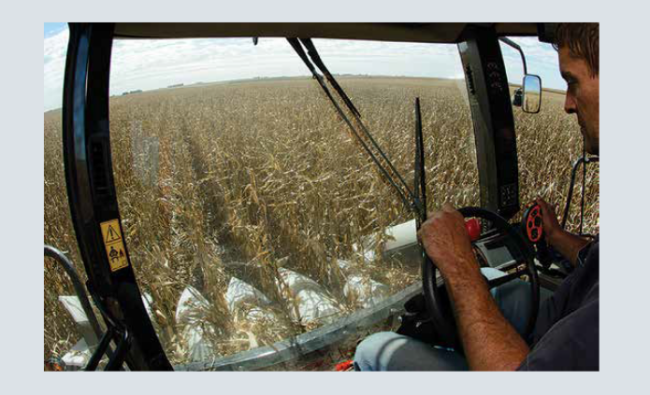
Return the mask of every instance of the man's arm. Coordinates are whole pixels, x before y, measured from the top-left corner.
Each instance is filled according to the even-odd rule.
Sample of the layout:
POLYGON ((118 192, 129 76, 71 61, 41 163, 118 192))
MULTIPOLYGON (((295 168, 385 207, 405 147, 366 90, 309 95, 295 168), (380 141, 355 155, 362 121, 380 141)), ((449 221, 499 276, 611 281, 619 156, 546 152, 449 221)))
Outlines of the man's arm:
POLYGON ((435 213, 422 225, 420 236, 426 252, 436 264, 445 280, 449 295, 453 305, 459 332, 470 368, 474 370, 516 370, 529 352, 528 346, 501 313, 490 293, 486 283, 479 270, 464 223, 463 216, 449 205, 445 205, 442 212, 435 213))
POLYGON ((552 246, 574 266, 577 266, 577 259, 579 251, 587 245, 590 241, 566 231, 562 229, 557 220, 557 217, 554 209, 542 199, 538 197, 537 202, 542 210, 543 227, 548 243, 552 246))
POLYGON ((529 347, 502 314, 489 291, 485 280, 478 270, 473 269, 463 272, 459 271, 446 277, 446 283, 454 308, 460 337, 462 341, 469 365, 472 370, 506 370, 510 371, 516 370, 529 352, 529 347))

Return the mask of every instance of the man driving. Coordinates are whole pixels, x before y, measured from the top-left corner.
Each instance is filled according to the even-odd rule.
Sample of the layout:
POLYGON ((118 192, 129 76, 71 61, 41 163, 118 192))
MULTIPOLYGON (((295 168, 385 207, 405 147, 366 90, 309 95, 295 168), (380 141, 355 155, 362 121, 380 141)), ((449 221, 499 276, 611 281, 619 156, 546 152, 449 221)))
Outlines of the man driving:
MULTIPOLYGON (((364 371, 397 370, 486 370, 490 371, 539 370, 599 370, 599 238, 591 241, 565 231, 560 226, 553 208, 539 197, 537 201, 542 210, 544 231, 548 243, 576 267, 555 292, 542 303, 532 337, 524 339, 524 332, 529 284, 521 280, 505 284, 490 291, 483 276, 490 278, 498 274, 497 269, 480 269, 475 257, 462 215, 447 203, 439 212, 432 213, 422 226, 418 235, 427 254, 439 269, 446 285, 464 354, 444 348, 433 346, 409 337, 390 332, 383 332, 372 335, 358 345, 354 360, 355 369, 364 371)), ((598 155, 599 149, 599 24, 559 24, 556 34, 556 46, 559 56, 560 72, 567 84, 565 112, 576 115, 588 154, 598 155)))

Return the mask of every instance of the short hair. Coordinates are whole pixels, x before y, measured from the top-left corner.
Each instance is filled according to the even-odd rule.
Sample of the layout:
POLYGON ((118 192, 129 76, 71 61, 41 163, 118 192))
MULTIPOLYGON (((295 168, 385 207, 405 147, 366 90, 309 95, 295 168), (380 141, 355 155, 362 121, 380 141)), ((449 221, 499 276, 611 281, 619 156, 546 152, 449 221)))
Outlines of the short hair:
POLYGON ((592 77, 599 76, 599 23, 562 23, 558 25, 555 35, 555 43, 554 45, 557 50, 562 47, 568 47, 571 55, 577 58, 583 59, 587 64, 589 70, 592 77))

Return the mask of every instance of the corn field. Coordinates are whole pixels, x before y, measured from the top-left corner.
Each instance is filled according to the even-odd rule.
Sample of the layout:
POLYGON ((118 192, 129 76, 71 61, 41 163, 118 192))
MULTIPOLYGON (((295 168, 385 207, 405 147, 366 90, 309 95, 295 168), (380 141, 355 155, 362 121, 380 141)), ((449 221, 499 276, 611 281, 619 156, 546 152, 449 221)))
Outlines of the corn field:
MULTIPOLYGON (((306 322, 297 317, 295 302, 282 278, 281 270, 288 269, 309 277, 325 289, 343 315, 361 308, 358 294, 343 292, 348 268, 388 287, 392 294, 419 279, 418 263, 407 265, 378 257, 371 265, 364 260, 363 239, 372 234, 382 235, 385 228, 413 218, 367 157, 312 79, 292 79, 213 84, 161 90, 110 98, 111 148, 119 208, 131 261, 142 292, 151 296, 153 321, 164 348, 172 363, 188 362, 188 346, 183 334, 185 324, 175 319, 179 298, 189 284, 209 301, 201 313, 201 321, 211 329, 203 331, 215 355, 224 356, 309 331, 322 323, 306 322), (232 312, 224 295, 233 276, 246 280, 270 299, 271 314, 255 321, 232 312), (341 259, 349 263, 347 269, 338 264, 341 259)), ((463 81, 412 78, 346 77, 340 81, 380 146, 411 185, 413 181, 414 141, 414 98, 421 99, 429 211, 449 202, 458 207, 479 205, 479 187, 471 117, 463 81)), ((520 201, 524 204, 538 196, 558 205, 560 216, 568 191, 571 166, 582 154, 582 140, 575 117, 563 113, 563 94, 544 91, 542 112, 531 116, 514 107, 519 159, 520 201)), ((45 242, 67 252, 81 275, 85 276, 70 218, 63 170, 61 111, 45 113, 45 213, 44 224, 45 242)), ((62 356, 80 339, 75 326, 57 296, 75 294, 63 271, 45 258, 44 359, 62 356)), ((599 165, 592 165, 587 172, 585 232, 598 233, 599 165)), ((581 174, 568 224, 569 230, 578 231, 581 174)))

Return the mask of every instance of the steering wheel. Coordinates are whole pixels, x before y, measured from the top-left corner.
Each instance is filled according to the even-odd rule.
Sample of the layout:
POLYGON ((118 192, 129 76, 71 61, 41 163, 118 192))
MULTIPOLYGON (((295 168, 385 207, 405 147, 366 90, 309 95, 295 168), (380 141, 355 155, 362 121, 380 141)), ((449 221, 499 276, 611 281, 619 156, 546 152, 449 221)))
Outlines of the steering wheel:
MULTIPOLYGON (((489 289, 499 286, 528 274, 530 281, 531 296, 530 314, 527 319, 525 339, 529 337, 535 326, 539 305, 540 292, 538 276, 534 261, 535 253, 517 230, 502 217, 494 212, 479 207, 467 207, 457 210, 466 218, 477 218, 489 221, 499 233, 507 236, 520 251, 523 259, 516 267, 512 273, 487 281, 489 289)), ((438 270, 436 264, 429 259, 425 254, 422 265, 422 273, 424 296, 426 307, 435 324, 436 331, 438 336, 438 344, 457 349, 462 347, 457 334, 456 325, 449 299, 443 287, 437 287, 437 274, 438 270)))

